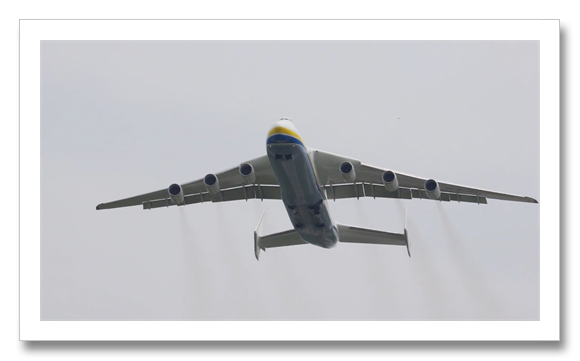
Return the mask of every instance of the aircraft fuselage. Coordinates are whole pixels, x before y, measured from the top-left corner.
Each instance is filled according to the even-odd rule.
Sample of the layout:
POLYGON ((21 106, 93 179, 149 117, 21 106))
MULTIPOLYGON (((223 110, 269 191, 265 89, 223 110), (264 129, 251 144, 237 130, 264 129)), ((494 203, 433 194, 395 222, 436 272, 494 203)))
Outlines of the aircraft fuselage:
POLYGON ((338 241, 338 232, 330 216, 327 202, 324 198, 317 181, 313 166, 306 147, 292 125, 281 119, 268 134, 267 145, 267 153, 269 161, 280 186, 282 199, 294 228, 305 242, 325 248, 333 248, 338 241))

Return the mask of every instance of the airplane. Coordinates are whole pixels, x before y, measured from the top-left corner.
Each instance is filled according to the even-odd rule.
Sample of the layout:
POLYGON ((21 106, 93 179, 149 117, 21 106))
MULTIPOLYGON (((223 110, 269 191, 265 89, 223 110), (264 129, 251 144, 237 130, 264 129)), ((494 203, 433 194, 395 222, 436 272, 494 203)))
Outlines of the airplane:
POLYGON ((366 197, 400 199, 419 199, 487 204, 487 199, 539 203, 534 198, 479 189, 421 178, 364 164, 358 160, 307 147, 293 122, 287 118, 280 118, 267 133, 266 154, 219 173, 210 173, 201 179, 182 184, 173 183, 166 189, 98 205, 97 210, 141 205, 145 210, 163 207, 182 206, 199 203, 255 199, 269 199, 282 200, 294 229, 264 236, 262 231, 266 213, 263 214, 254 232, 254 255, 259 261, 260 250, 286 246, 309 244, 325 248, 334 248, 338 242, 345 243, 373 244, 406 246, 410 258, 410 251, 406 223, 403 233, 394 233, 334 223, 327 204, 329 200, 366 197))

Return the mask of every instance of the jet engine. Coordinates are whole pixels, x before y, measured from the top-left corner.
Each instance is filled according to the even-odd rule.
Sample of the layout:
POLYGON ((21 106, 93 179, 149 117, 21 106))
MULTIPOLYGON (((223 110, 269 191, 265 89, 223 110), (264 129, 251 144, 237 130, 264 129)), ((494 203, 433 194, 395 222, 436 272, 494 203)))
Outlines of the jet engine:
POLYGON ((254 184, 256 180, 256 176, 252 165, 248 163, 244 163, 239 166, 239 172, 242 176, 245 184, 254 184))
POLYGON ((220 188, 219 181, 216 175, 214 174, 207 174, 204 178, 204 184, 208 192, 213 195, 217 194, 220 192, 220 188))
POLYGON ((393 171, 387 170, 382 175, 382 179, 385 186, 388 191, 393 192, 397 191, 399 187, 399 184, 398 179, 396 175, 393 171))
POLYGON ((440 199, 441 195, 441 191, 439 185, 435 180, 431 179, 430 179, 426 181, 424 186, 427 194, 430 199, 440 199))
POLYGON ((348 182, 354 182, 356 178, 356 175, 354 167, 352 163, 347 161, 345 161, 340 164, 339 169, 344 179, 348 182))
POLYGON ((182 187, 178 184, 171 184, 168 188, 168 192, 171 199, 176 205, 183 205, 184 203, 184 195, 182 189, 182 187))

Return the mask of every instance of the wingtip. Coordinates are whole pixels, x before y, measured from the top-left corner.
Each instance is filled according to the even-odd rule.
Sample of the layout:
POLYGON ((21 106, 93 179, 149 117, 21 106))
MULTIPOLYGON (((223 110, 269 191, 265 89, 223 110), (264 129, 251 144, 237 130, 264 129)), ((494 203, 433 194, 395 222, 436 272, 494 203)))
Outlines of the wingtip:
POLYGON ((103 204, 100 204, 96 206, 96 210, 100 210, 102 205, 103 204))

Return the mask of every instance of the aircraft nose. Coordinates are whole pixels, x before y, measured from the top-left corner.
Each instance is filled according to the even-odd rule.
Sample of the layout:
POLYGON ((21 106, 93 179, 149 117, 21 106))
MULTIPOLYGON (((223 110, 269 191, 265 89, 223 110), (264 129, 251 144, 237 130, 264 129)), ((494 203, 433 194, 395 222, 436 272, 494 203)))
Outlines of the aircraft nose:
POLYGON ((272 128, 277 128, 281 127, 285 128, 288 127, 288 122, 285 118, 281 118, 277 120, 272 124, 272 128))

